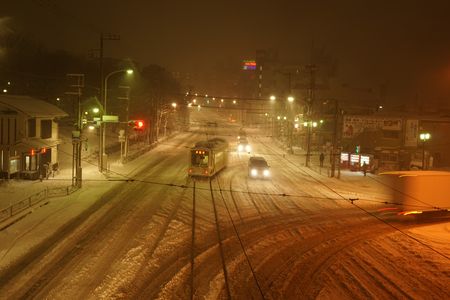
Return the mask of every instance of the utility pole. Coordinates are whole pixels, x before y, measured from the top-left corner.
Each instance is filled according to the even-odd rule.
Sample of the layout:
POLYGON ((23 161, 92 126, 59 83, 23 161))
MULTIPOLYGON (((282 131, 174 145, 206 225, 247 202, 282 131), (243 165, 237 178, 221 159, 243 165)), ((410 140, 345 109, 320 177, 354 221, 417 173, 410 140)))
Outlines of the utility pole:
POLYGON ((75 130, 72 133, 73 154, 72 157, 72 186, 77 186, 75 187, 81 188, 82 184, 82 173, 81 162, 82 136, 82 123, 81 100, 82 88, 84 88, 84 74, 67 74, 68 79, 75 81, 75 84, 69 85, 77 91, 66 92, 66 94, 72 95, 76 95, 78 100, 77 119, 75 126, 75 130))
POLYGON ((308 117, 307 136, 307 148, 306 159, 305 163, 306 167, 309 167, 310 163, 311 149, 311 129, 312 131, 311 124, 311 119, 313 112, 313 108, 315 93, 315 79, 316 65, 312 64, 306 66, 309 72, 310 78, 310 83, 308 91, 308 109, 307 113, 308 117))

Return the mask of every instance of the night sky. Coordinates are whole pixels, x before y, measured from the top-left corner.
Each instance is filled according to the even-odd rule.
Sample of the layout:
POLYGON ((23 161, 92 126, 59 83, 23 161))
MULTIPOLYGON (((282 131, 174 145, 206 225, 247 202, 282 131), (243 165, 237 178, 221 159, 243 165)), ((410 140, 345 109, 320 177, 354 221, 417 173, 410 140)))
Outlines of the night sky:
POLYGON ((338 61, 338 80, 356 87, 375 87, 387 82, 391 93, 407 98, 419 94, 423 97, 450 99, 450 1, 362 1, 358 0, 326 1, 147 1, 40 0, 2 0, 0 31, 13 30, 30 36, 51 49, 64 49, 78 54, 87 55, 90 49, 98 48, 100 32, 119 34, 122 40, 105 42, 105 55, 120 58, 131 58, 144 65, 154 63, 162 65, 172 71, 195 72, 205 72, 220 61, 239 61, 243 59, 254 58, 255 49, 277 49, 282 60, 288 63, 309 63, 312 47, 325 51, 338 61))

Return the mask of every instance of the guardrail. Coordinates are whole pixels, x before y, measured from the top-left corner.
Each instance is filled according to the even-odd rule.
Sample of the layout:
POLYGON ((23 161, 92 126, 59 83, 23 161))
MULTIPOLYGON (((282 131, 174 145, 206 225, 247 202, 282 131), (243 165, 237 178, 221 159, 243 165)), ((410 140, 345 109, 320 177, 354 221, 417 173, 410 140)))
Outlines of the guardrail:
POLYGON ((0 210, 0 222, 4 221, 12 217, 29 208, 30 208, 46 199, 53 197, 57 197, 69 195, 78 190, 78 187, 74 186, 65 186, 61 187, 47 188, 26 198, 26 199, 19 201, 4 209, 0 210))

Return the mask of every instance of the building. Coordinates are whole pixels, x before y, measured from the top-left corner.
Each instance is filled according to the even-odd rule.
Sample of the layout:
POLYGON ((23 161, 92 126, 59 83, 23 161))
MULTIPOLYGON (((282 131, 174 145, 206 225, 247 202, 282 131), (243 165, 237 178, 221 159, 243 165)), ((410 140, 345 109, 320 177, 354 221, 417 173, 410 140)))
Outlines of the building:
POLYGON ((41 176, 45 176, 49 171, 58 169, 58 146, 61 142, 58 136, 58 128, 57 119, 67 116, 66 113, 50 103, 34 98, 25 96, 0 95, 0 176, 3 178, 14 178, 37 179, 41 176))
MULTIPOLYGON (((379 171, 402 170, 406 170, 416 168, 423 169, 448 168, 450 165, 450 155, 448 139, 446 137, 450 132, 450 120, 446 117, 435 115, 424 116, 420 115, 413 116, 399 113, 395 115, 344 115, 342 122, 341 145, 343 152, 348 154, 350 158, 356 154, 364 154, 373 156, 376 167, 379 171), (423 143, 418 136, 423 132, 427 132, 431 135, 431 139, 423 143)), ((350 165, 352 163, 351 159, 348 159, 350 165)))

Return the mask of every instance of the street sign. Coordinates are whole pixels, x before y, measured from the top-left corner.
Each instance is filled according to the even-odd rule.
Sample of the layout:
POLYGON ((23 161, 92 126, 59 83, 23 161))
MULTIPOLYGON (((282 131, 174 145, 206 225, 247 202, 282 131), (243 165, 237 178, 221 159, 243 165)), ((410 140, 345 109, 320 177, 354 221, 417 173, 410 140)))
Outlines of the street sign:
POLYGON ((112 115, 103 115, 102 117, 102 121, 104 122, 108 122, 115 123, 119 122, 119 120, 118 116, 112 115))

